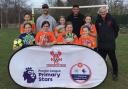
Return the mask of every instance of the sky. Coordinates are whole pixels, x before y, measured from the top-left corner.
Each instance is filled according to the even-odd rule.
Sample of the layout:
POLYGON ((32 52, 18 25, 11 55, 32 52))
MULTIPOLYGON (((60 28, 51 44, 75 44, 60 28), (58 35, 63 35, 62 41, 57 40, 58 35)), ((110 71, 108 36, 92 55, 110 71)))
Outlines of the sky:
MULTIPOLYGON (((46 0, 29 0, 28 3, 28 5, 30 5, 34 8, 40 8, 42 4, 46 3, 48 1, 46 0)), ((128 0, 124 0, 124 3, 128 3, 128 0)))
POLYGON ((34 8, 40 8, 42 4, 46 3, 47 0, 29 0, 27 3, 27 4, 32 6, 34 8))

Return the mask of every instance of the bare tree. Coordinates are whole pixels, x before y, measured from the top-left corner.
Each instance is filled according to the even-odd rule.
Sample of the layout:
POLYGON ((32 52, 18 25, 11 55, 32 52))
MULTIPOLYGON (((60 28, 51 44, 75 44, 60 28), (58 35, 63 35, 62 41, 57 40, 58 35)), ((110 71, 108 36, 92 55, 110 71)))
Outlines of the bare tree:
POLYGON ((5 20, 2 20, 6 22, 4 22, 6 27, 8 24, 8 5, 10 1, 11 0, 1 0, 1 5, 3 10, 1 11, 3 11, 2 15, 4 12, 5 16, 4 14, 5 18, 4 16, 5 20))
POLYGON ((7 27, 9 23, 16 23, 20 22, 23 12, 27 10, 28 11, 30 10, 27 8, 31 8, 25 3, 29 0, 0 0, 1 8, 1 12, 0 16, 2 16, 2 17, 1 21, 4 26, 7 27))
POLYGON ((109 6, 109 10, 112 14, 116 14, 118 15, 125 14, 123 13, 125 8, 124 1, 125 0, 105 0, 105 1, 109 6))
MULTIPOLYGON (((67 0, 67 1, 66 5, 63 1, 64 0, 48 0, 48 2, 47 3, 52 6, 71 6, 75 4, 77 4, 81 6, 85 6, 86 4, 86 6, 91 5, 95 5, 100 4, 103 2, 100 0, 67 0)), ((57 18, 58 17, 61 15, 67 16, 70 12, 71 14, 71 10, 69 9, 70 10, 65 9, 67 10, 50 10, 50 14, 51 14, 55 17, 57 18)), ((92 14, 95 13, 96 15, 96 11, 97 7, 96 9, 81 9, 81 11, 84 15, 88 14, 92 14)))
POLYGON ((80 5, 85 5, 83 6, 88 5, 94 5, 101 4, 102 0, 67 0, 69 3, 69 5, 77 4, 80 5))

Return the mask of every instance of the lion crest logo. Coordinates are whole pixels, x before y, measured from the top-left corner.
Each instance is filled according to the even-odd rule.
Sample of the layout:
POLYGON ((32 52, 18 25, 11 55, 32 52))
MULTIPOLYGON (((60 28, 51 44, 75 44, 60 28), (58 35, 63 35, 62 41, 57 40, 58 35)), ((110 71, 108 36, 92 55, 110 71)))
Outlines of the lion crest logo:
POLYGON ((25 82, 27 79, 27 83, 34 83, 36 79, 36 74, 35 74, 33 69, 30 67, 26 68, 26 69, 23 74, 24 80, 25 82))

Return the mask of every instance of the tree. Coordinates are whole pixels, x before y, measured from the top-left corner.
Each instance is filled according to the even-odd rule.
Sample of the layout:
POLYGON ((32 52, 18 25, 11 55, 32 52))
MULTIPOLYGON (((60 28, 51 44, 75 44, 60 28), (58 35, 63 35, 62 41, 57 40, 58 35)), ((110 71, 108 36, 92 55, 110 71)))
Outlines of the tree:
POLYGON ((124 0, 105 0, 105 2, 109 5, 109 9, 110 13, 117 15, 125 14, 124 13, 125 5, 124 4, 124 0))
POLYGON ((76 4, 85 6, 86 5, 94 5, 101 4, 102 1, 100 0, 66 0, 70 3, 68 4, 71 5, 76 4))
POLYGON ((2 15, 1 13, 2 17, 2 24, 6 27, 7 27, 9 23, 17 23, 21 21, 22 20, 20 20, 22 16, 24 13, 22 12, 29 11, 31 10, 29 9, 30 7, 25 3, 29 0, 0 0, 0 2, 2 9, 1 7, 2 15))
MULTIPOLYGON (((48 4, 51 6, 71 6, 75 4, 77 4, 81 6, 84 6, 87 5, 85 6, 92 5, 102 4, 102 1, 100 0, 64 0, 66 1, 62 0, 48 0, 48 4), (67 3, 64 2, 68 1, 67 2, 67 3)), ((56 17, 59 17, 61 15, 67 16, 70 12, 71 14, 71 9, 67 10, 59 11, 61 10, 57 10, 53 9, 55 10, 50 10, 50 14, 51 14, 56 17)), ((98 10, 98 8, 94 8, 95 9, 81 9, 81 11, 84 15, 89 14, 96 14, 97 10, 96 12, 96 9, 98 10)))

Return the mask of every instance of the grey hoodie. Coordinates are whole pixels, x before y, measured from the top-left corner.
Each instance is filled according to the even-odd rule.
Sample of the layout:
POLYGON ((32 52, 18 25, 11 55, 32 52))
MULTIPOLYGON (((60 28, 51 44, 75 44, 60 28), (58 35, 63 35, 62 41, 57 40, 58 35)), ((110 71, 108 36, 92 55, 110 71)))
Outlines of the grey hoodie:
POLYGON ((56 24, 56 20, 50 15, 47 15, 47 16, 43 14, 37 18, 36 25, 37 31, 40 31, 42 23, 45 21, 48 21, 50 24, 50 31, 51 31, 55 28, 56 24))

